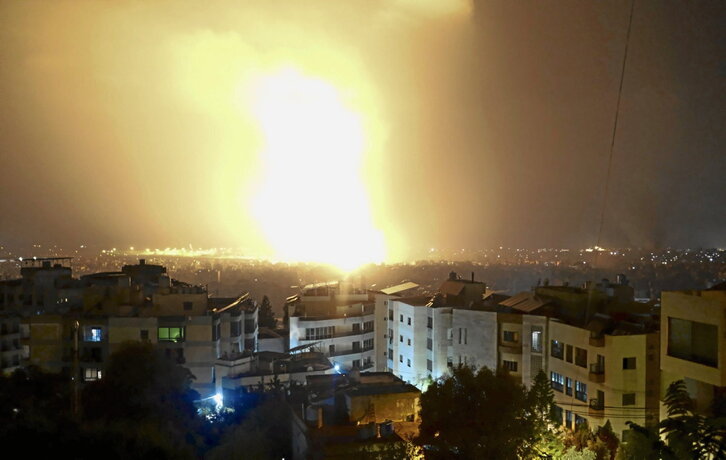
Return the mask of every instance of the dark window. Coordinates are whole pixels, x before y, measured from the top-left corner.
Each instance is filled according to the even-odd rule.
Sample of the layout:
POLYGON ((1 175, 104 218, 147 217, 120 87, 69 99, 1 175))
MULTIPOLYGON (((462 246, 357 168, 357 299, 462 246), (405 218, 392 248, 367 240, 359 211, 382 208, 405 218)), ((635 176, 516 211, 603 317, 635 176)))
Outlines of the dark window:
POLYGON ((575 364, 580 367, 587 368, 588 363, 587 362, 587 350, 576 347, 575 350, 575 364))
POLYGON ((411 317, 407 317, 407 325, 411 325, 411 317))
POLYGON ((427 338, 427 348, 428 350, 432 350, 432 340, 431 338, 427 338))
POLYGON ((407 359, 407 367, 411 367, 411 363, 410 359, 407 359))
POLYGON ((356 333, 360 332, 360 323, 355 323, 352 325, 352 329, 354 333, 356 333))
POLYGON ((246 319, 245 322, 244 326, 245 330, 245 333, 252 333, 256 330, 257 326, 256 320, 252 319, 246 319))
POLYGON ((563 359, 564 351, 564 344, 561 342, 556 340, 552 340, 551 343, 551 356, 559 359, 563 359))
POLYGON ((391 310, 389 310, 389 315, 388 317, 390 321, 393 321, 393 311, 391 310))
POLYGON ((370 350, 374 348, 374 339, 365 339, 363 342, 363 349, 366 350, 370 350))
POLYGON ((717 367, 718 359, 718 328, 714 325, 668 317, 669 326, 668 335, 668 355, 673 357, 698 363, 713 367, 717 367))
POLYGON ((403 322, 403 316, 401 313, 400 318, 400 322, 403 322))
POLYGON ((354 360, 352 366, 354 368, 358 368, 358 370, 361 366, 360 365, 360 360, 354 360))
POLYGON ((517 370, 518 366, 516 361, 510 361, 504 360, 503 363, 503 367, 509 371, 512 372, 517 372, 517 370))
POLYGON ((427 320, 427 328, 431 329, 433 326, 433 319, 432 317, 428 317, 427 320))
POLYGON ((572 363, 573 359, 573 346, 571 345, 566 345, 566 358, 565 360, 570 363, 572 363))
POLYGON ((630 357, 626 358, 623 358, 623 369, 636 369, 636 358, 634 357, 630 357))
POLYGON ((572 428, 573 419, 573 415, 571 411, 567 410, 565 414, 566 415, 565 420, 565 424, 567 428, 572 428))
POLYGON ((368 321, 363 323, 363 327, 364 331, 372 331, 374 328, 374 321, 368 321))
POLYGON ((631 405, 635 405, 636 401, 636 397, 635 393, 628 393, 622 395, 622 405, 625 406, 631 405))
POLYGON ((518 333, 514 331, 503 331, 503 341, 508 342, 516 343, 519 340, 518 333))
POLYGON ((576 380, 575 383, 575 398, 581 401, 586 402, 587 402, 587 385, 584 383, 576 380))
POLYGON ((355 352, 359 352, 361 347, 360 346, 360 342, 357 341, 352 343, 353 351, 355 352))
POLYGON ((403 356, 401 355, 399 355, 399 362, 403 363, 403 356))
POLYGON ((399 336, 400 340, 399 339, 400 343, 403 343, 403 336, 401 335, 399 336))
POLYGON ((411 340, 409 337, 407 340, 407 345, 410 346, 411 344, 411 340))
POLYGON ((186 302, 183 302, 183 309, 186 311, 191 311, 193 307, 193 303, 188 301, 184 301, 186 302))
POLYGON ((428 371, 432 371, 432 361, 427 359, 427 369, 428 371))
POLYGON ((335 354, 335 346, 336 345, 332 344, 330 345, 329 346, 329 353, 331 356, 335 354))
POLYGON ((241 321, 232 321, 230 324, 230 336, 233 337, 239 337, 241 334, 241 321))
POLYGON ((389 348, 388 351, 388 356, 387 354, 388 359, 393 359, 393 350, 389 348))
POLYGON ((143 330, 140 330, 140 340, 149 340, 149 331, 145 329, 141 329, 143 330))
POLYGON ((305 330, 305 340, 316 340, 332 338, 335 334, 335 326, 323 326, 325 327, 307 328, 305 330))
POLYGON ((567 377, 566 376, 565 383, 565 391, 567 395, 572 396, 573 392, 573 382, 571 378, 567 377))

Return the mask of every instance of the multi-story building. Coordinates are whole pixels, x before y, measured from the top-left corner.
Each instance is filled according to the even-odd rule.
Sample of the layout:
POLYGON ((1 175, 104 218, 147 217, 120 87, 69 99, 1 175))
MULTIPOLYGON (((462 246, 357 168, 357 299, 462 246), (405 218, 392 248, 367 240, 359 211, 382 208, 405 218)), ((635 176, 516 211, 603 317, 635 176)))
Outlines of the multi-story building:
MULTIPOLYGON (((668 385, 677 380, 683 380, 698 412, 710 415, 724 415, 726 411, 726 282, 707 290, 663 291, 661 301, 661 342, 660 346, 661 370, 661 397, 665 396, 665 391, 668 385)), ((665 408, 661 406, 661 418, 666 417, 665 408)))
POLYGON ((387 347, 389 339, 388 332, 388 305, 390 301, 402 297, 404 293, 408 295, 420 286, 412 282, 407 282, 398 285, 389 287, 378 291, 371 291, 375 302, 375 322, 374 326, 375 332, 375 359, 376 371, 383 372, 388 370, 387 361, 387 347))
POLYGON ((302 346, 312 346, 330 359, 338 370, 347 370, 354 369, 365 370, 373 368, 375 364, 375 352, 374 348, 375 338, 375 303, 367 291, 356 288, 350 284, 341 282, 331 282, 305 286, 299 295, 289 298, 285 306, 289 324, 289 345, 292 349, 302 346))
POLYGON ((573 325, 554 318, 549 319, 549 353, 547 369, 555 395, 558 417, 568 429, 585 422, 593 430, 610 421, 613 431, 619 436, 628 429, 626 422, 631 421, 647 427, 656 427, 658 420, 658 405, 659 365, 658 352, 659 334, 653 323, 648 320, 637 322, 639 318, 632 318, 628 321, 616 321, 604 315, 595 315, 588 325, 584 327, 573 325))
POLYGON ((26 351, 21 344, 21 332, 20 321, 18 317, 10 316, 0 316, 0 373, 5 374, 9 374, 16 370, 21 365, 21 361, 26 357, 26 351))
MULTIPOLYGON (((27 362, 57 372, 64 371, 78 376, 80 381, 92 381, 102 378, 110 354, 126 341, 147 341, 156 345, 167 356, 190 370, 194 376, 193 385, 202 395, 214 391, 214 361, 222 355, 257 350, 257 304, 246 293, 235 299, 209 299, 204 288, 173 280, 166 273, 166 267, 147 264, 142 259, 138 265, 126 265, 121 272, 96 273, 76 279, 69 277, 60 278, 60 294, 53 292, 45 282, 44 298, 65 299, 67 285, 78 289, 77 295, 55 314, 38 314, 31 309, 23 309, 18 314, 23 316, 20 331, 27 331, 20 340, 20 345, 26 348, 27 362)), ((46 264, 34 270, 35 276, 47 268, 46 264)), ((51 267, 54 273, 64 267, 51 267)), ((29 290, 35 292, 31 282, 29 290)))

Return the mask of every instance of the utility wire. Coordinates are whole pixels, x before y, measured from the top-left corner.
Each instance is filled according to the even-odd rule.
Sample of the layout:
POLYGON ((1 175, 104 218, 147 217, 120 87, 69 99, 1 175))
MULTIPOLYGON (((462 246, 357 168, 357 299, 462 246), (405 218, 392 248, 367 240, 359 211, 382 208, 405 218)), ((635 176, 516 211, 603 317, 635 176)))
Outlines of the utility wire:
POLYGON ((604 223, 605 211, 607 206, 609 191, 609 186, 611 173, 614 148, 618 124, 620 105, 622 92, 627 59, 632 23, 635 0, 631 0, 631 5, 628 26, 626 36, 625 47, 622 65, 615 115, 610 148, 603 200, 601 211, 599 227, 597 239, 597 246, 600 247, 602 234, 604 223))

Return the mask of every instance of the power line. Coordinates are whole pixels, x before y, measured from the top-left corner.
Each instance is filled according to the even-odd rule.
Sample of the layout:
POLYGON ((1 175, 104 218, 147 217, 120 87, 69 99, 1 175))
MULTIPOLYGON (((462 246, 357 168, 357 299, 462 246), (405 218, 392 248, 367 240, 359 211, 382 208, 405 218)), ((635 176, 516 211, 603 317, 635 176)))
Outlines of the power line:
POLYGON ((607 206, 609 191, 609 185, 611 173, 614 148, 618 124, 620 105, 622 92, 631 32, 635 0, 632 0, 626 37, 624 54, 623 59, 617 100, 609 156, 608 166, 606 175, 605 188, 602 205, 597 240, 597 246, 600 247, 604 221, 605 211, 607 206))

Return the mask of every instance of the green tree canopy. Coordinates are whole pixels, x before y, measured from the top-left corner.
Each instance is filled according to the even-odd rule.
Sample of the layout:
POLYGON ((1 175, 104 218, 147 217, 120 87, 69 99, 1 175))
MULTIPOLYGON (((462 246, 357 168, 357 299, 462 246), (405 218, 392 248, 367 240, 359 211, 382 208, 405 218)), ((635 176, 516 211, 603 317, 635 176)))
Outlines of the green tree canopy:
POLYGON ((277 322, 277 320, 274 314, 269 298, 265 295, 262 300, 261 304, 259 308, 258 317, 258 323, 260 327, 266 327, 271 329, 275 329, 277 322))
POLYGON ((452 374, 433 383, 421 397, 421 420, 420 433, 415 442, 424 448, 426 458, 492 458, 509 459, 536 455, 535 445, 547 425, 552 409, 552 396, 548 384, 544 386, 542 377, 538 376, 530 392, 502 369, 496 372, 486 368, 475 369, 460 365, 453 370, 452 374))

